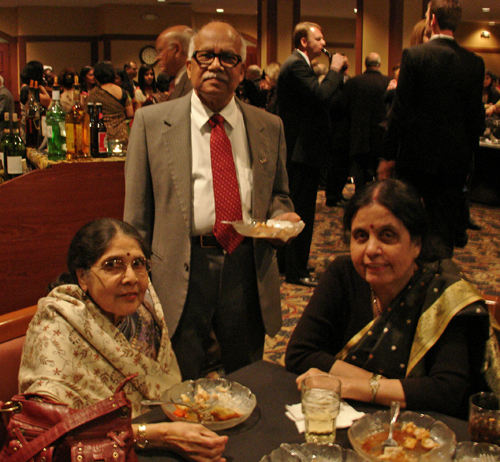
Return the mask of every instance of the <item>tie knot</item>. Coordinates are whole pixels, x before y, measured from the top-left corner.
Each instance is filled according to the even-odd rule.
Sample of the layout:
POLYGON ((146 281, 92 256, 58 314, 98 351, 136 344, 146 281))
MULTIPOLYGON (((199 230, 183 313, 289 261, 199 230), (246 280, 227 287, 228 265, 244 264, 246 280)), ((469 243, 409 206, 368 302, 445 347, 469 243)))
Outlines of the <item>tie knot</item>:
POLYGON ((216 125, 220 125, 223 126, 224 120, 225 120, 223 116, 219 114, 214 114, 209 120, 209 122, 212 128, 216 126, 216 125))

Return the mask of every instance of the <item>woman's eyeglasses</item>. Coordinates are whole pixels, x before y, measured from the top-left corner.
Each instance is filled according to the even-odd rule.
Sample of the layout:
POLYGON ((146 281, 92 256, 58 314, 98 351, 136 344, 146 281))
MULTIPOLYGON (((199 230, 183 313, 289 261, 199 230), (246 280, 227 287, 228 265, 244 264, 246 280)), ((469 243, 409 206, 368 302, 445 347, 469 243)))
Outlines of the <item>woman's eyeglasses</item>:
POLYGON ((143 257, 140 257, 133 260, 129 263, 125 263, 122 259, 118 258, 111 258, 105 261, 100 265, 96 265, 95 267, 100 269, 110 276, 116 276, 125 274, 128 266, 130 265, 135 274, 140 275, 145 275, 149 272, 150 268, 150 261, 143 257))

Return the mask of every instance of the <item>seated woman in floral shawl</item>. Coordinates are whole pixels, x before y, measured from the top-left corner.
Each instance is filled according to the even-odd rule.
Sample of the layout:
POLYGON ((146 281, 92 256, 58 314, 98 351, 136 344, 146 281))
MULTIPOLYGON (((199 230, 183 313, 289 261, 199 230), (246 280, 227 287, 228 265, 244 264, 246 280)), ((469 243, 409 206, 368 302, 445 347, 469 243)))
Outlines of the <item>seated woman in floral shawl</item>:
MULTIPOLYGON (((160 399, 163 393, 182 378, 169 338, 162 308, 148 277, 148 252, 138 232, 129 224, 113 219, 100 219, 83 226, 72 240, 67 256, 68 272, 59 277, 48 296, 39 300, 38 309, 28 329, 19 373, 20 393, 41 393, 78 410, 111 396, 124 378, 139 373, 124 388, 132 404, 133 417, 140 415, 142 399, 160 399)), ((222 456, 227 440, 227 436, 219 436, 201 425, 182 422, 167 422, 148 425, 140 431, 140 448, 147 446, 169 449, 191 460, 212 462, 225 461, 222 456)), ((134 424, 136 438, 140 430, 134 424)))
POLYGON ((451 260, 426 262, 426 215, 422 202, 411 188, 396 179, 371 184, 352 198, 344 213, 344 227, 350 238, 350 256, 340 256, 328 267, 301 318, 289 342, 286 354, 286 368, 302 375, 297 378, 299 386, 305 375, 323 371, 339 377, 342 383, 342 398, 389 405, 394 400, 400 401, 403 407, 422 411, 432 410, 455 416, 466 417, 468 398, 473 392, 488 388, 485 378, 492 387, 498 387, 498 369, 484 360, 499 350, 490 325, 489 314, 484 302, 472 285, 462 279, 460 271, 451 260))

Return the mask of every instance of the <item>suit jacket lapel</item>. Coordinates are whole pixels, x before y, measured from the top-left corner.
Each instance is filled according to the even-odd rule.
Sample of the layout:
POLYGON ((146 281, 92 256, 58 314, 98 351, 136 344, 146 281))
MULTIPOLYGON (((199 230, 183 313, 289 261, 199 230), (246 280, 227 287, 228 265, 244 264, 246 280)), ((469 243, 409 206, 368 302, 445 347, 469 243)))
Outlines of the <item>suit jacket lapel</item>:
POLYGON ((269 204, 269 199, 266 192, 271 185, 267 185, 272 178, 267 170, 275 160, 268 155, 271 151, 270 141, 265 131, 265 127, 261 119, 252 111, 247 110, 248 106, 237 100, 243 114, 247 135, 251 160, 253 181, 252 194, 252 218, 257 219, 265 219, 267 215, 269 204))
POLYGON ((191 130, 190 107, 191 96, 190 95, 177 99, 166 105, 170 108, 164 118, 164 130, 162 134, 164 144, 171 175, 186 225, 191 231, 191 206, 192 202, 191 193, 192 162, 191 151, 191 130))

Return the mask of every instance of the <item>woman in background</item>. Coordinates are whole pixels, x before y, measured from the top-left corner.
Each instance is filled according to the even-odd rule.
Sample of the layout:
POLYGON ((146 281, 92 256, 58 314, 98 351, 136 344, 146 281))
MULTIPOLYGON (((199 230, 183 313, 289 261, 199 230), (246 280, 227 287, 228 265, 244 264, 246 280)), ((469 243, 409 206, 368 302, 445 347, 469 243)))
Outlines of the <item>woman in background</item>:
POLYGON ((119 140, 126 146, 128 144, 129 130, 127 120, 132 118, 134 113, 131 99, 127 92, 115 83, 115 71, 111 62, 103 61, 96 64, 94 68, 94 75, 98 85, 89 93, 88 102, 102 103, 102 108, 103 118, 107 131, 107 135, 108 139, 119 140))
POLYGON ((73 68, 67 67, 60 72, 58 78, 58 82, 62 90, 60 97, 60 103, 64 111, 67 113, 71 110, 74 104, 74 87, 76 72, 73 68))
POLYGON ((138 76, 138 84, 134 94, 134 110, 136 110, 143 106, 158 103, 164 101, 168 98, 165 94, 160 92, 157 88, 154 70, 151 66, 143 64, 139 69, 138 76))

